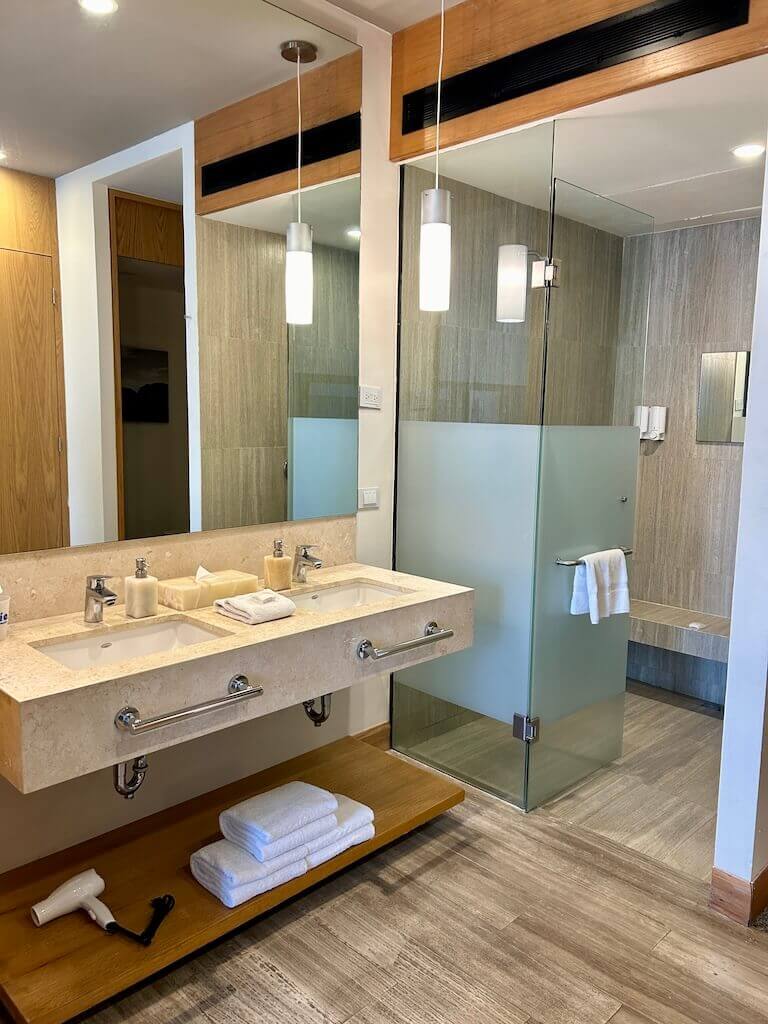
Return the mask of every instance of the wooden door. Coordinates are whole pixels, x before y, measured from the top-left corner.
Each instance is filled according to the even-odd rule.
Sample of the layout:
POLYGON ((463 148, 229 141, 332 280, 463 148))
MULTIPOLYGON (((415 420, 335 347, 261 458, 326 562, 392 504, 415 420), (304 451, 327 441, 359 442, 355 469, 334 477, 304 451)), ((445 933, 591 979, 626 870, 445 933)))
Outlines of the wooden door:
POLYGON ((53 273, 51 257, 0 248, 0 554, 57 547, 65 543, 63 496, 60 471, 61 450, 58 367, 54 315, 53 273))

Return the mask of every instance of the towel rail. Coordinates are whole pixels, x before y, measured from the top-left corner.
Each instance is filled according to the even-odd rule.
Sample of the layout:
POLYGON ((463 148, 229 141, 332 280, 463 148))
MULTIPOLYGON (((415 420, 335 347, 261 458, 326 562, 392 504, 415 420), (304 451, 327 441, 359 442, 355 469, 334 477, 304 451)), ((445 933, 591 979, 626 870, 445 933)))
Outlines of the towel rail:
POLYGON ((454 636, 454 630, 450 628, 440 628, 434 620, 426 625, 423 636, 399 643, 387 648, 380 649, 375 647, 370 640, 364 639, 357 646, 357 657, 361 660, 370 659, 376 661, 380 660, 429 645, 454 636))
MULTIPOLYGON (((559 566, 574 567, 584 564, 583 559, 572 560, 570 559, 564 559, 560 557, 556 557, 555 564, 559 566)), ((633 548, 621 547, 620 549, 624 554, 625 556, 629 556, 633 554, 633 548)))
POLYGON ((263 688, 259 686, 251 686, 247 677, 243 675, 235 675, 229 682, 227 696, 145 719, 141 718, 138 709, 131 707, 124 707, 116 715, 114 721, 117 729, 137 735, 186 720, 249 700, 263 694, 263 688))

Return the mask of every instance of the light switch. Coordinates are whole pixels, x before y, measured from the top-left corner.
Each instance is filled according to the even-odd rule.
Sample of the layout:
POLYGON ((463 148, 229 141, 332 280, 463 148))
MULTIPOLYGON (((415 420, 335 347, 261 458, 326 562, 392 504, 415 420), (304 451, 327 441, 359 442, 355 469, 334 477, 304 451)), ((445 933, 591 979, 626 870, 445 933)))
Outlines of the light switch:
POLYGON ((383 392, 383 388, 374 386, 361 385, 359 389, 359 408, 382 409, 383 392))
POLYGON ((365 509, 378 508, 380 504, 379 499, 379 487, 367 487, 359 489, 358 494, 358 509, 365 509))

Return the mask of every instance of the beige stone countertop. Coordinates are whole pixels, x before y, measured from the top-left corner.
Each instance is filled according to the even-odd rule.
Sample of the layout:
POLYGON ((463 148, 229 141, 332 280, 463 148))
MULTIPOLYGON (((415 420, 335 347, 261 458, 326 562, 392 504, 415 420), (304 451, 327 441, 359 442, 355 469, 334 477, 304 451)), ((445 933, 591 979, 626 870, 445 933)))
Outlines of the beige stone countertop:
POLYGON ((351 563, 310 572, 307 584, 294 587, 289 594, 310 593, 327 587, 358 582, 370 582, 403 589, 402 595, 382 595, 382 600, 359 606, 323 612, 312 612, 299 608, 293 616, 253 626, 240 623, 217 612, 212 607, 186 612, 160 607, 157 616, 141 619, 128 619, 123 606, 105 609, 103 625, 84 624, 82 612, 11 624, 8 638, 0 643, 0 694, 20 703, 209 657, 345 622, 458 594, 471 592, 467 588, 357 563, 351 563), (119 629, 123 631, 158 622, 165 618, 200 623, 221 632, 221 636, 200 643, 84 669, 70 669, 37 649, 41 645, 119 629))

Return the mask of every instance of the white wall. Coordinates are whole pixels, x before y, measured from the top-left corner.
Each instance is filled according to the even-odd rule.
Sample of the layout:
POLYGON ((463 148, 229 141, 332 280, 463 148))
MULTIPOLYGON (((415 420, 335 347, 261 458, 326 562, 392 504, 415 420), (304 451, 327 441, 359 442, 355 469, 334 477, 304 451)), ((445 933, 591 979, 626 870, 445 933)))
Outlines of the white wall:
POLYGON ((64 370, 67 419, 68 466, 71 543, 77 545, 117 539, 116 453, 111 278, 107 190, 113 179, 131 168, 177 151, 181 151, 185 223, 185 284, 187 307, 187 352, 190 453, 190 519, 193 530, 201 527, 201 490, 197 328, 196 323, 197 289, 194 210, 195 204, 194 127, 191 122, 56 179, 56 194, 61 275, 64 370))
POLYGON ((768 342, 768 177, 764 193, 749 390, 750 396, 747 415, 732 612, 716 842, 715 867, 741 879, 752 882, 768 865, 768 739, 765 733, 768 689, 768 558, 765 553, 768 536, 768 342))

